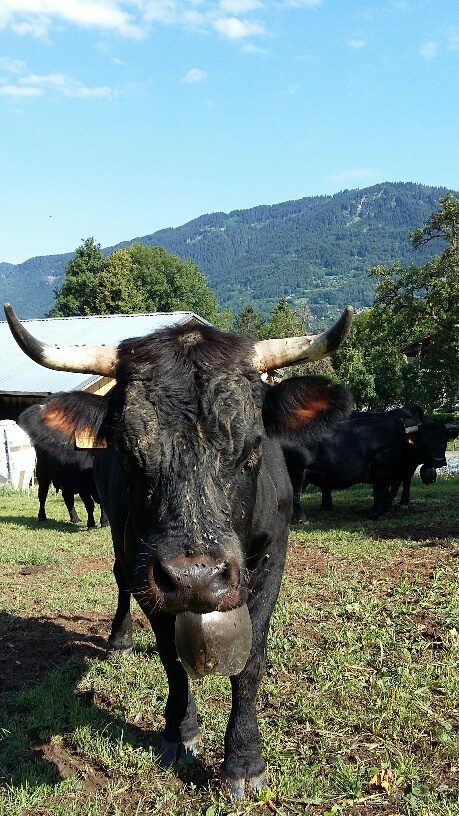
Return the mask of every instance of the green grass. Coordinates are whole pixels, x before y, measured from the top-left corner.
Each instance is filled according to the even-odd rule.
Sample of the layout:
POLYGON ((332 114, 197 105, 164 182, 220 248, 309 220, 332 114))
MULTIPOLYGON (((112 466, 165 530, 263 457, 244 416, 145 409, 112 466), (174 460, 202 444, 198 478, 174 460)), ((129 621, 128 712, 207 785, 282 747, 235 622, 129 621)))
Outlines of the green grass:
POLYGON ((169 770, 160 769, 156 760, 167 685, 146 619, 136 612, 135 653, 113 665, 99 660, 116 600, 109 535, 105 529, 91 532, 68 525, 61 497, 49 497, 49 527, 36 523, 36 496, 0 493, 0 673, 15 681, 18 688, 2 691, 0 702, 0 816, 143 816, 151 814, 225 816, 310 813, 319 816, 399 814, 406 816, 459 816, 459 552, 458 479, 448 478, 426 488, 415 482, 412 507, 378 523, 370 519, 371 501, 368 487, 359 487, 336 495, 332 513, 320 514, 318 493, 312 491, 303 498, 310 524, 292 529, 289 560, 270 632, 267 673, 258 695, 259 722, 269 769, 269 788, 244 803, 232 803, 221 788, 218 775, 230 702, 229 681, 211 676, 194 687, 200 714, 202 749, 198 763, 169 770), (385 770, 388 789, 370 782, 385 770))

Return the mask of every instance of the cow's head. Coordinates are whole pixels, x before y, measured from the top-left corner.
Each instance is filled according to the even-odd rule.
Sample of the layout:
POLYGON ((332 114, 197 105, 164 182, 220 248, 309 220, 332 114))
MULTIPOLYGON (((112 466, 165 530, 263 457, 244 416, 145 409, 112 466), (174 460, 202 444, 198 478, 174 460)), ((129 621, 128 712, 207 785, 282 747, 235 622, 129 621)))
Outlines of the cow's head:
MULTIPOLYGON (((320 359, 338 347, 349 330, 352 310, 348 308, 333 328, 316 336, 259 341, 251 337, 229 334, 198 322, 121 342, 118 347, 69 347, 44 345, 27 333, 8 304, 4 309, 13 334, 21 348, 37 362, 50 368, 112 376, 117 384, 109 395, 102 397, 80 392, 57 395, 43 404, 42 426, 53 433, 59 445, 74 447, 75 441, 98 448, 106 445, 115 452, 128 511, 125 538, 127 550, 133 554, 134 590, 155 607, 167 612, 229 610, 242 605, 246 599, 245 569, 250 567, 250 534, 258 484, 263 472, 276 482, 280 475, 263 458, 270 459, 263 410, 269 393, 269 417, 273 415, 277 392, 282 397, 282 386, 267 386, 261 381, 260 372, 304 361, 320 359)), ((340 387, 318 378, 300 378, 295 388, 296 397, 291 411, 285 410, 277 431, 300 420, 302 425, 342 419, 349 406, 342 407, 337 396, 340 387)), ((273 508, 265 507, 267 517, 273 508)))
POLYGON ((425 466, 423 473, 427 474, 427 470, 429 470, 446 466, 446 461, 445 454, 448 440, 454 436, 444 423, 433 421, 426 421, 419 424, 410 425, 405 422, 404 425, 406 441, 411 448, 410 452, 413 459, 417 464, 421 464, 425 466))

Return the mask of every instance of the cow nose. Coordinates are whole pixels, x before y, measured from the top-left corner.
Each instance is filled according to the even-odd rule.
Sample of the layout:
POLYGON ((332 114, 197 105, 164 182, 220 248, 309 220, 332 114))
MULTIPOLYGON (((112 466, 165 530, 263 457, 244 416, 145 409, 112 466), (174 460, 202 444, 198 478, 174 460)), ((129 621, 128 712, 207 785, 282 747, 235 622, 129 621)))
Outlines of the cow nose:
POLYGON ((245 595, 240 583, 240 570, 236 559, 231 556, 218 561, 206 555, 187 555, 181 554, 170 559, 154 561, 150 567, 149 574, 150 589, 161 595, 161 606, 166 611, 177 612, 189 610, 196 612, 224 611, 235 608, 245 602, 245 595))

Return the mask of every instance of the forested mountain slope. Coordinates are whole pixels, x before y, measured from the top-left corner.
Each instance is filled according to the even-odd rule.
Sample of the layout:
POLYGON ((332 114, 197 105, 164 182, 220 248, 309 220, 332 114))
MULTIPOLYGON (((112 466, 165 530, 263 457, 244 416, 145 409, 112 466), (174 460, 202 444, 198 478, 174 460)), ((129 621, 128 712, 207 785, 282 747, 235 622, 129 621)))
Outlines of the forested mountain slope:
MULTIPOLYGON (((405 265, 422 263, 440 248, 430 245, 421 251, 412 249, 408 239, 409 231, 423 224, 447 189, 408 183, 384 183, 360 190, 346 190, 331 196, 319 196, 225 213, 203 215, 180 227, 167 229, 117 244, 121 247, 137 241, 150 245, 158 245, 184 258, 192 258, 207 276, 222 305, 237 311, 251 301, 264 313, 283 296, 290 296, 294 302, 307 297, 317 318, 332 314, 348 302, 361 307, 372 302, 372 285, 366 272, 373 265, 399 260, 405 265)), ((0 263, 0 296, 13 302, 22 317, 42 316, 52 305, 54 289, 59 287, 66 262, 73 256, 69 254, 33 258, 18 265, 0 263)), ((109 253, 114 247, 103 250, 109 253)))

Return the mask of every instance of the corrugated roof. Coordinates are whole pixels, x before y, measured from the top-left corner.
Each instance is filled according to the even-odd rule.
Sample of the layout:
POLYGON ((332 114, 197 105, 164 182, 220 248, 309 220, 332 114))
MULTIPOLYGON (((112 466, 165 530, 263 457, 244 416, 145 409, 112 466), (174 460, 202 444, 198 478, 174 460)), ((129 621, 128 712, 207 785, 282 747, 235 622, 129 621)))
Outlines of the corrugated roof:
MULTIPOLYGON (((205 323, 206 321, 194 312, 182 312, 95 316, 31 319, 21 321, 36 338, 48 344, 91 345, 117 345, 126 338, 143 336, 158 330, 187 322, 193 318, 205 323)), ((0 392, 33 393, 45 393, 83 389, 100 377, 75 373, 61 372, 45 368, 34 362, 23 353, 13 338, 6 320, 0 322, 0 392)))

